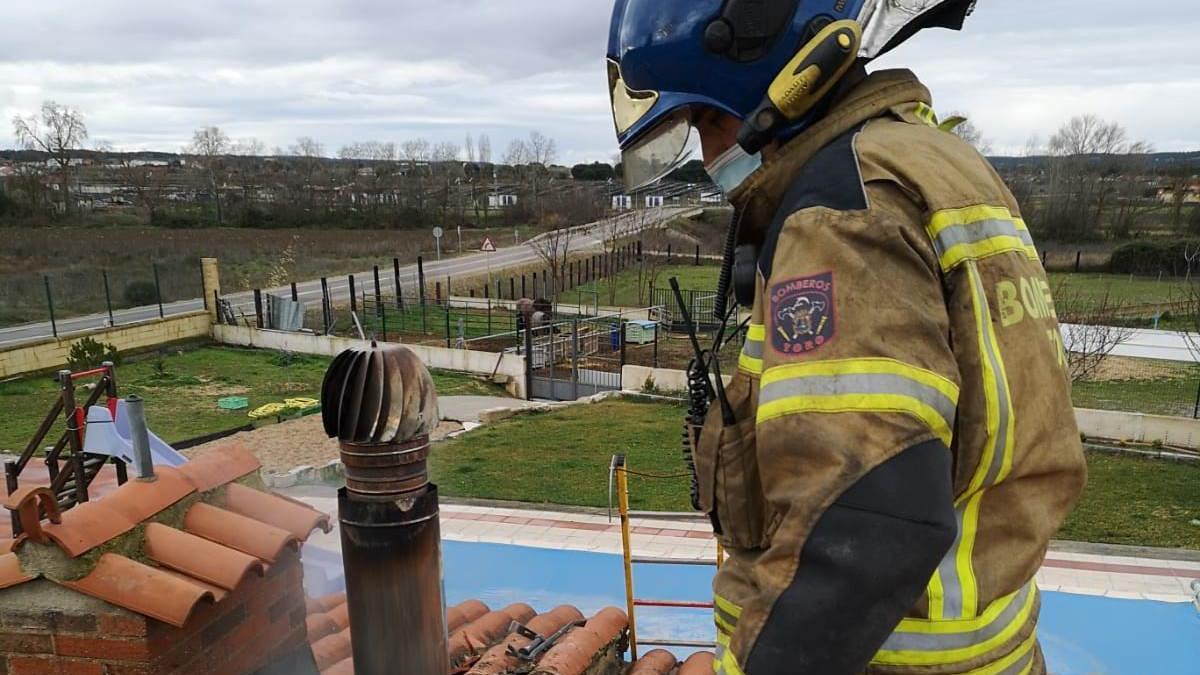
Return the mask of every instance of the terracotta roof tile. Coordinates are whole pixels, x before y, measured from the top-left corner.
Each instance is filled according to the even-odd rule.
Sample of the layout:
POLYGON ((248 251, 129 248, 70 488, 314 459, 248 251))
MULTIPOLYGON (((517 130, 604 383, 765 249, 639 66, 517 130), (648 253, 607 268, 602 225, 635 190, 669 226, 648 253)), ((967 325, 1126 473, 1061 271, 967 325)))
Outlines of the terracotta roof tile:
POLYGON ((673 654, 665 650, 657 649, 646 653, 633 665, 627 675, 669 675, 674 669, 677 664, 677 660, 673 654))
POLYGON ((197 503, 188 510, 184 520, 184 530, 188 532, 266 561, 274 562, 287 546, 298 546, 300 539, 290 532, 232 512, 204 503, 197 503))
MULTIPOLYGON (((117 489, 117 483, 115 469, 112 465, 105 465, 89 486, 89 495, 92 500, 96 500, 108 494, 117 489)), ((19 483, 22 488, 33 486, 48 487, 52 482, 47 468, 43 461, 31 461, 21 473, 19 483)), ((5 509, 0 509, 0 536, 7 537, 11 531, 11 522, 10 513, 5 509)))
POLYGON ((322 671, 322 675, 355 675, 354 667, 352 658, 347 658, 322 671))
POLYGON ((63 522, 44 524, 41 529, 71 557, 77 557, 133 529, 138 524, 106 505, 105 501, 82 503, 69 511, 69 517, 63 517, 63 522))
POLYGON ((8 588, 32 580, 36 577, 31 576, 24 572, 16 555, 12 553, 6 553, 0 556, 0 589, 8 588))
MULTIPOLYGON (((527 646, 531 640, 514 632, 498 644, 490 648, 468 672, 468 675, 504 675, 519 664, 519 660, 508 652, 509 646, 517 649, 527 646)), ((539 635, 551 635, 569 623, 582 620, 584 616, 575 608, 568 605, 562 605, 546 613, 535 617, 525 626, 539 635)))
POLYGON ((528 623, 536 614, 532 607, 518 603, 484 615, 457 630, 450 635, 448 646, 451 667, 459 667, 479 656, 509 634, 509 629, 514 621, 524 624, 528 623))
POLYGON ((352 650, 349 631, 347 630, 326 636, 312 644, 313 655, 318 669, 323 671, 338 662, 351 657, 352 650))
POLYGON ((336 607, 345 604, 347 600, 347 596, 345 592, 339 592, 322 596, 314 601, 321 607, 320 611, 325 612, 330 611, 336 607))
POLYGON ((339 632, 337 625, 333 622, 331 618, 322 613, 310 613, 307 617, 306 622, 307 640, 311 644, 329 635, 339 632))
POLYGON ((171 506, 195 491, 194 485, 175 468, 164 466, 156 468, 156 479, 151 481, 130 480, 118 490, 100 501, 104 506, 119 513, 126 519, 135 523, 140 522, 171 506))
POLYGON ((533 671, 534 675, 580 675, 591 665, 597 653, 620 639, 629 623, 624 612, 609 606, 594 616, 583 626, 574 628, 562 637, 558 641, 545 655, 533 671))
POLYGON ((346 630, 350 627, 349 610, 347 603, 341 603, 327 612, 327 615, 334 623, 338 627, 339 631, 346 630))
POLYGON ((463 626, 478 619, 490 611, 488 607, 482 602, 478 600, 469 600, 447 610, 447 629, 451 634, 463 626))
POLYGON ((147 555, 156 562, 200 580, 227 590, 234 590, 249 573, 263 575, 263 564, 259 559, 194 535, 157 523, 149 523, 146 528, 144 545, 147 555))
POLYGON ((714 657, 712 653, 706 652, 699 652, 689 657, 680 667, 678 675, 708 675, 714 672, 714 657))
POLYGON ((197 604, 205 600, 213 601, 213 594, 204 588, 158 569, 137 562, 114 553, 104 553, 92 572, 78 581, 60 583, 65 586, 127 609, 165 622, 178 627, 183 627, 197 604))
MULTIPOLYGON (((58 524, 36 520, 36 501, 45 497, 35 486, 25 486, 11 497, 28 511, 32 507, 34 531, 18 540, 0 539, 0 588, 40 576, 41 570, 22 570, 12 549, 21 546, 56 547, 68 556, 77 557, 120 536, 137 537, 150 565, 112 553, 104 553, 85 577, 61 585, 181 628, 200 601, 219 602, 250 575, 262 574, 286 547, 297 546, 316 527, 329 527, 326 516, 295 501, 263 493, 252 494, 252 488, 231 484, 234 505, 242 514, 197 501, 183 515, 183 530, 151 520, 169 507, 198 492, 207 492, 258 469, 258 462, 240 446, 212 450, 179 468, 159 467, 155 481, 131 481, 102 496, 63 513, 58 524), (143 531, 133 529, 149 519, 143 531), (282 515, 265 511, 277 508, 282 515)), ((343 595, 316 605, 331 612, 328 620, 341 632, 348 624, 343 595)))
POLYGON ((218 451, 206 453, 193 458, 178 468, 181 474, 190 481, 197 491, 204 492, 226 484, 258 470, 262 465, 242 443, 234 442, 222 446, 218 451))
POLYGON ((225 508, 230 511, 274 526, 290 532, 299 539, 306 539, 311 532, 319 527, 326 533, 332 530, 329 516, 302 504, 235 483, 227 485, 225 508))

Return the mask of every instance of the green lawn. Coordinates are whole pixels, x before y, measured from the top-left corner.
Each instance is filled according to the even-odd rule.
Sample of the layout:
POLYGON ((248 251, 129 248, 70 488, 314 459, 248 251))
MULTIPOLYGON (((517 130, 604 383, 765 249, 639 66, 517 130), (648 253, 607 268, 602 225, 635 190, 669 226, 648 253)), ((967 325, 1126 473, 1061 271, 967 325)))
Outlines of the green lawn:
POLYGON ((1149 277, 1133 277, 1126 275, 1083 273, 1078 274, 1064 273, 1049 273, 1050 288, 1059 291, 1059 295, 1076 294, 1083 300, 1100 301, 1107 293, 1111 303, 1130 305, 1146 305, 1183 299, 1186 290, 1181 282, 1168 278, 1161 280, 1149 277))
MULTIPOLYGON (((231 395, 247 396, 251 408, 293 397, 319 398, 320 385, 329 360, 323 357, 211 346, 181 352, 174 350, 166 356, 139 359, 117 368, 119 392, 123 397, 135 393, 145 398, 148 426, 169 443, 244 425, 251 421, 244 411, 222 411, 217 408, 217 399, 231 395)), ((53 381, 47 376, 0 382, 0 452, 16 453, 22 450, 51 405, 57 390, 53 381)), ((433 375, 440 394, 503 394, 503 390, 465 374, 435 371, 433 375)), ((86 398, 87 392, 78 392, 78 398, 86 398)))
MULTIPOLYGON (((514 418, 479 430, 439 446, 432 455, 432 473, 443 494, 450 496, 599 507, 607 506, 607 471, 612 453, 626 453, 630 470, 673 475, 684 471, 680 453, 681 420, 685 412, 681 406, 625 401, 609 402, 514 418)), ((1200 517, 1200 466, 1089 452, 1090 480, 1081 500, 1059 537, 1083 541, 1200 549, 1200 529, 1189 521, 1200 517)), ((636 509, 687 511, 688 507, 688 482, 686 478, 654 479, 630 476, 630 505, 636 509)))
POLYGON ((1130 368, 1123 377, 1074 382, 1072 389, 1072 399, 1075 406, 1083 408, 1139 412, 1149 414, 1191 417, 1194 411, 1200 375, 1200 365, 1137 359, 1120 359, 1110 358, 1106 363, 1120 364, 1121 368, 1130 368))
MULTIPOLYGON (((611 278, 616 287, 615 302, 610 303, 609 286, 610 280, 603 280, 579 286, 560 295, 560 302, 571 303, 581 302, 586 305, 593 305, 598 292, 599 304, 603 306, 609 305, 629 307, 646 306, 650 301, 648 294, 644 290, 639 301, 639 287, 649 288, 650 280, 645 270, 639 277, 639 271, 635 266, 611 278)), ((703 265, 683 264, 664 265, 660 270, 655 280, 655 287, 668 289, 670 277, 678 277, 681 288, 709 291, 715 291, 720 271, 720 266, 707 261, 703 265)))

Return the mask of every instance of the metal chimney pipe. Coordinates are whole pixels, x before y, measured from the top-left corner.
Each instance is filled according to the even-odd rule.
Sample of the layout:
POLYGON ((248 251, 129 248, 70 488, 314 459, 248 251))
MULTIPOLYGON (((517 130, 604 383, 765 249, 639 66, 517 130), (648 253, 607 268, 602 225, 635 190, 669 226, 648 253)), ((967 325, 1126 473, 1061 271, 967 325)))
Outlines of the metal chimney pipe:
POLYGON ((145 481, 152 481, 156 479, 151 452, 148 431, 144 413, 144 400, 139 396, 135 394, 130 396, 126 400, 132 438, 132 444, 138 480, 145 481))
POLYGON ((437 489, 428 479, 429 433, 437 423, 437 402, 431 376, 415 354, 401 346, 378 347, 374 342, 369 350, 348 350, 337 356, 327 372, 322 388, 322 413, 327 435, 339 438, 347 485, 338 493, 339 515, 351 629, 351 642, 356 675, 380 675, 398 673, 441 675, 449 672, 444 600, 442 592, 439 511, 437 489))

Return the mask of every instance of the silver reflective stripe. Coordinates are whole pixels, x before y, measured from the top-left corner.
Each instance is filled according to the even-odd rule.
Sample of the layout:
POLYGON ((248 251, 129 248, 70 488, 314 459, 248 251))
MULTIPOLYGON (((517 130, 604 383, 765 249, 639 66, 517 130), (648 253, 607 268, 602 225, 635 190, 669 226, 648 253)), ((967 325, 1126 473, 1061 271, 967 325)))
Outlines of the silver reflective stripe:
POLYGON ((985 289, 977 269, 972 265, 971 279, 977 297, 981 299, 983 306, 979 308, 980 313, 987 325, 983 326, 982 335, 986 351, 986 356, 994 374, 996 382, 996 390, 994 394, 997 398, 999 418, 993 456, 982 487, 989 487, 995 484, 1003 467, 1006 455, 1011 413, 1011 404, 1005 374, 998 357, 998 347, 994 341, 994 335, 990 328, 991 314, 985 289))
POLYGON ((963 541, 963 523, 964 515, 968 502, 964 502, 955 509, 957 524, 956 537, 952 546, 939 565, 938 570, 943 586, 943 616, 949 618, 961 618, 963 613, 963 584, 958 571, 957 560, 963 541))
POLYGON ((946 421, 947 425, 952 428, 957 408, 956 402, 937 389, 904 376, 892 374, 843 374, 839 375, 817 375, 793 377, 765 385, 760 392, 759 406, 778 400, 798 396, 828 396, 862 394, 887 394, 908 396, 930 406, 946 421))
POLYGON ((955 246, 965 244, 974 244, 994 237, 1007 236, 1019 238, 1025 245, 1032 246, 1033 242, 1028 231, 1018 229, 1014 221, 1001 219, 989 219, 971 223, 955 225, 946 228, 937 234, 934 240, 934 244, 940 257, 955 246))
POLYGON ((762 359, 764 352, 764 341, 747 339, 743 346, 742 353, 748 357, 756 359, 762 359))
POLYGON ((945 651, 970 647, 986 642, 998 635, 1010 626, 1024 607, 1034 589, 1031 582, 1026 584, 995 619, 986 625, 976 630, 956 633, 922 633, 904 632, 900 629, 895 630, 881 648, 887 651, 918 651, 922 652, 945 651))
POLYGON ((1037 646, 1031 645, 1027 652, 1019 659, 1002 670, 997 672, 995 675, 1019 675, 1025 672, 1029 667, 1035 656, 1037 646))

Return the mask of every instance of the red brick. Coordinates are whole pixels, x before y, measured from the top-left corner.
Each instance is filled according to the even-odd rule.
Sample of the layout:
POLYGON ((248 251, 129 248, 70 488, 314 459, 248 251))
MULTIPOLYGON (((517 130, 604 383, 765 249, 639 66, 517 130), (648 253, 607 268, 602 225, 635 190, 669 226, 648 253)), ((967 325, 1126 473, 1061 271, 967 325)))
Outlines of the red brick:
POLYGON ((91 660, 84 660, 64 659, 60 661, 60 675, 107 675, 108 672, 102 662, 91 660))
POLYGON ((104 635, 127 637, 146 637, 148 633, 147 619, 140 616, 130 616, 101 614, 98 618, 98 628, 100 633, 104 635))
POLYGON ((54 648, 51 635, 45 634, 2 632, 0 636, 0 653, 43 654, 54 654, 54 648))
POLYGON ((9 675, 58 675, 57 660, 53 657, 43 657, 8 655, 8 667, 9 675))
POLYGON ((63 656, 118 660, 125 661, 148 661, 150 657, 150 646, 145 640, 127 640, 59 635, 55 637, 56 652, 63 656))

